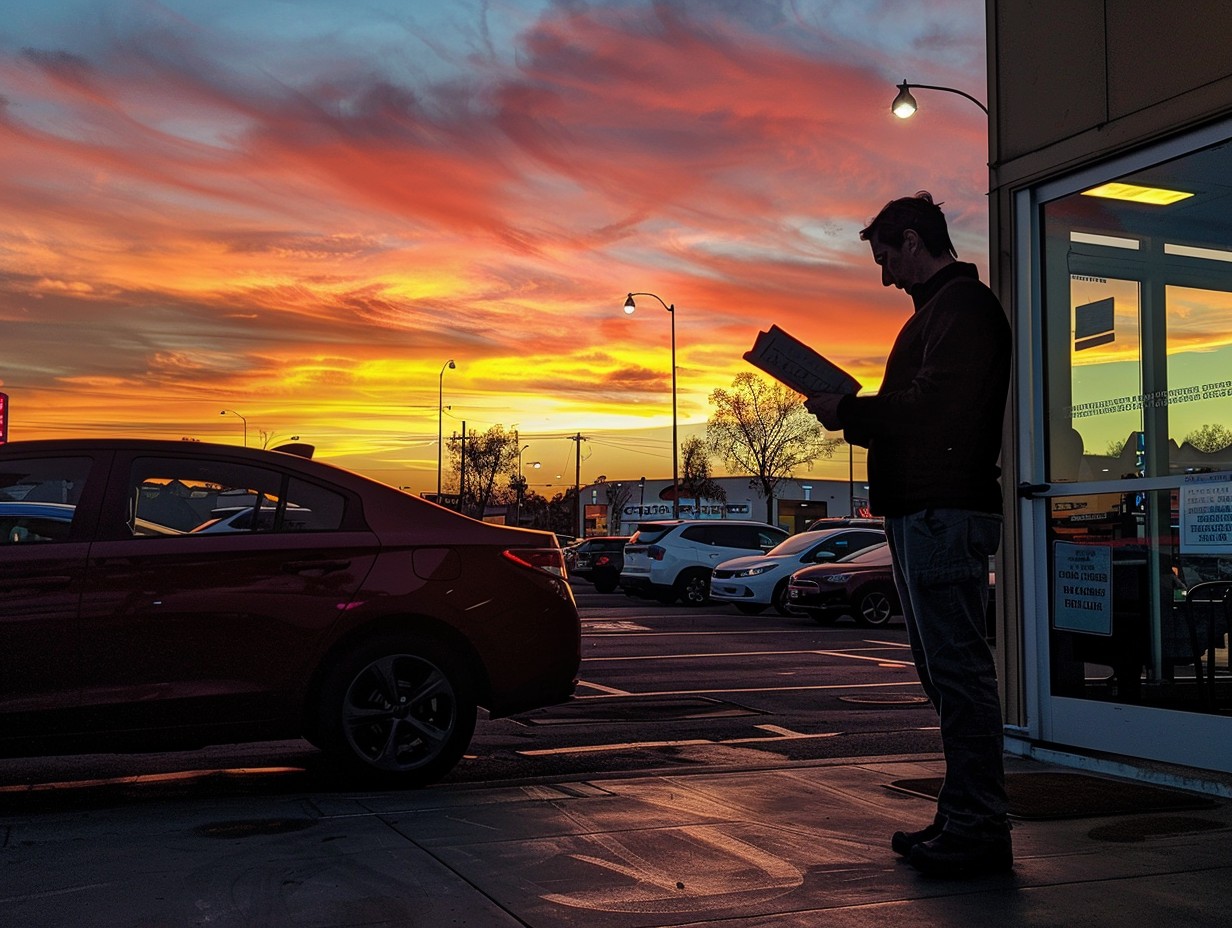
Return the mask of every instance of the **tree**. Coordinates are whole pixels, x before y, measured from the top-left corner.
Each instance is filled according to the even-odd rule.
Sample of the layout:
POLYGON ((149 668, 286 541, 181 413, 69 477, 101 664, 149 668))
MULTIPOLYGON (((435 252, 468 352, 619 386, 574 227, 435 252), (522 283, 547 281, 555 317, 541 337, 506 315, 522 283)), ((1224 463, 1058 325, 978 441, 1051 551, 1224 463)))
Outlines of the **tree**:
POLYGON ((609 534, 617 534, 623 518, 623 511, 631 496, 632 492, 632 487, 621 482, 605 484, 605 488, 609 512, 608 530, 609 534))
POLYGON ((791 476, 795 468, 810 464, 819 457, 832 457, 838 445, 838 440, 826 439, 824 429, 804 407, 802 397, 776 381, 768 381, 750 372, 737 374, 730 390, 716 389, 709 398, 716 411, 707 422, 707 443, 722 459, 729 470, 753 474, 750 484, 767 502, 767 520, 773 519, 773 502, 778 482, 791 476))
POLYGON ((723 487, 713 480, 710 470, 710 456, 706 442, 697 436, 691 436, 681 445, 681 476, 679 482, 679 490, 682 496, 694 498, 694 510, 695 518, 700 512, 700 504, 702 499, 714 500, 722 503, 726 503, 727 495, 723 487))
POLYGON ((495 496, 498 476, 509 474, 516 475, 519 445, 516 433, 506 433, 501 425, 494 425, 485 432, 466 434, 464 449, 462 440, 458 435, 448 439, 448 445, 453 484, 460 487, 463 458, 465 453, 465 487, 461 490, 460 511, 480 519, 495 496))
POLYGON ((1232 431, 1220 424, 1204 424, 1198 429, 1187 434, 1183 440, 1198 450, 1205 453, 1215 453, 1232 446, 1232 431))

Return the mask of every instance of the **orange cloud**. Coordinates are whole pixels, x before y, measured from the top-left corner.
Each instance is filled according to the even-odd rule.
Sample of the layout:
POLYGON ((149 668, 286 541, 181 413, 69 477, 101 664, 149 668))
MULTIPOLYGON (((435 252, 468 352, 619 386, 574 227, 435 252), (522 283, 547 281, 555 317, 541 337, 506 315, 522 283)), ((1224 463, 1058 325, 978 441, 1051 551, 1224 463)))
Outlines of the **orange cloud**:
MULTIPOLYGON (((546 437, 609 429, 629 446, 640 428, 670 462, 671 318, 652 300, 630 318, 619 311, 626 291, 654 291, 673 304, 680 421, 696 431, 709 415, 708 394, 748 368, 739 355, 773 322, 809 341, 875 388, 887 349, 910 308, 902 293, 883 289, 856 231, 888 198, 928 186, 945 202, 961 250, 978 256, 985 240, 985 138, 980 114, 936 105, 915 126, 892 121, 887 108, 902 66, 944 83, 983 86, 983 5, 976 0, 931 3, 914 26, 840 24, 821 6, 620 3, 450 6, 452 17, 377 3, 344 19, 280 20, 281 4, 149 7, 114 15, 101 0, 75 0, 101 28, 82 29, 48 2, 47 23, 0 46, 0 201, 9 220, 0 231, 0 381, 13 400, 12 438, 93 432, 238 439, 240 423, 218 409, 238 408, 256 430, 301 434, 329 456, 401 484, 432 484, 439 389, 451 426, 499 424, 546 437)), ((609 445, 595 472, 620 472, 609 445)), ((632 471, 653 470, 645 455, 621 458, 632 471)))

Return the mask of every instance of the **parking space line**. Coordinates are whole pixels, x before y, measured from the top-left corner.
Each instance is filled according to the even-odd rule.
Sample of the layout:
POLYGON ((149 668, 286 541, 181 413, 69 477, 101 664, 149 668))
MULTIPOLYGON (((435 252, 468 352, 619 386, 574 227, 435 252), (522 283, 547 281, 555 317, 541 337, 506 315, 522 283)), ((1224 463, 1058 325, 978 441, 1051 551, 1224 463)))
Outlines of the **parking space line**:
POLYGON ((597 690, 606 695, 615 696, 625 696, 634 695, 627 691, 603 685, 582 680, 578 680, 579 687, 585 686, 591 689, 597 690))
MULTIPOLYGON (((519 750, 514 753, 525 756, 538 756, 625 751, 652 748, 697 746, 720 746, 778 742, 790 740, 809 740, 835 738, 847 733, 840 731, 806 734, 772 725, 759 725, 755 728, 770 732, 770 736, 760 736, 719 740, 709 739, 689 739, 670 741, 645 741, 573 746, 567 747, 519 750)), ((934 725, 911 730, 921 731, 938 730, 934 725)))
MULTIPOLYGON (((729 652, 696 652, 692 653, 594 657, 583 657, 585 662, 617 662, 709 658, 794 655, 803 654, 817 654, 837 656, 849 656, 847 652, 843 649, 822 650, 810 649, 776 650, 729 652)), ((867 652, 877 650, 902 650, 893 648, 858 648, 851 651, 867 652)), ((884 658, 868 658, 861 659, 880 661, 884 658)), ((859 656, 852 653, 850 656, 859 656)))
POLYGON ((822 655, 833 656, 853 660, 871 661, 883 666, 887 665, 895 666, 914 667, 913 661, 905 660, 893 660, 880 657, 869 656, 847 652, 833 651, 819 651, 813 652, 822 655))
MULTIPOLYGON (((664 690, 647 692, 628 692, 620 695, 632 697, 649 697, 751 693, 769 693, 801 691, 848 690, 895 688, 921 686, 917 680, 892 682, 855 684, 823 684, 759 687, 664 690)), ((576 696, 576 700, 604 699, 614 698, 605 694, 595 696, 576 696)), ((580 682, 579 686, 588 684, 580 682)))

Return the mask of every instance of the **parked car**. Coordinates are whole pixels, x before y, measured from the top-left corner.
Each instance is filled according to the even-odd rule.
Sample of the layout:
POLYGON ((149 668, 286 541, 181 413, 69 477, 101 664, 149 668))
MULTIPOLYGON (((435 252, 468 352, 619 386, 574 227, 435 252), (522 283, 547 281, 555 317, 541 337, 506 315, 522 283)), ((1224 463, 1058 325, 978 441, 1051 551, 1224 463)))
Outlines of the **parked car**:
POLYGON ((829 624, 842 615, 852 615, 858 623, 867 626, 887 625, 892 616, 901 614, 901 608, 894 584, 888 544, 882 543, 847 556, 832 564, 816 565, 800 569, 789 579, 788 594, 791 605, 806 612, 821 624, 829 624))
POLYGON ((584 540, 575 547, 570 575, 580 577, 593 583, 597 591, 603 593, 611 593, 617 589, 624 560, 623 555, 624 548, 630 536, 596 536, 584 540))
POLYGON ((580 623, 559 546, 551 533, 485 524, 356 474, 291 454, 193 442, 86 439, 0 444, 0 502, 5 507, 52 507, 55 528, 0 534, 0 756, 167 749, 302 736, 322 748, 351 779, 386 785, 422 785, 446 774, 462 755, 473 734, 477 705, 498 717, 563 701, 574 692, 580 661, 580 623), (189 531, 239 497, 275 511, 271 524, 221 533, 189 531))
POLYGON ((794 612, 789 599, 788 581, 793 573, 804 566, 821 563, 832 563, 847 555, 885 541, 885 531, 873 528, 830 528, 795 534, 764 554, 743 556, 722 562, 713 570, 709 595, 712 600, 732 603, 743 613, 753 615, 772 605, 782 616, 794 612))
MULTIPOLYGON (((894 582, 888 544, 883 543, 847 556, 835 563, 802 568, 791 576, 788 586, 788 597, 791 605, 808 613, 820 624, 830 624, 842 615, 851 615, 857 623, 867 626, 881 626, 902 613, 901 604, 894 582)), ((989 557, 989 595, 987 609, 987 634, 991 637, 995 629, 995 558, 989 557)))
POLYGON ((835 528, 856 527, 879 529, 884 530, 884 520, 876 517, 857 517, 841 516, 839 517, 822 517, 812 521, 807 526, 805 531, 817 531, 835 528))
POLYGON ((760 522, 739 520, 664 520, 640 523, 624 549, 624 563, 619 582, 620 587, 631 595, 654 598, 666 604, 680 600, 689 605, 701 605, 709 601, 711 569, 721 562, 740 555, 756 552, 764 554, 789 536, 783 529, 760 522))
POLYGON ((311 513, 299 507, 286 506, 279 509, 273 500, 257 500, 242 507, 225 507, 213 509, 211 518, 190 530, 193 533, 227 533, 241 531, 294 531, 307 527, 311 521, 311 513))

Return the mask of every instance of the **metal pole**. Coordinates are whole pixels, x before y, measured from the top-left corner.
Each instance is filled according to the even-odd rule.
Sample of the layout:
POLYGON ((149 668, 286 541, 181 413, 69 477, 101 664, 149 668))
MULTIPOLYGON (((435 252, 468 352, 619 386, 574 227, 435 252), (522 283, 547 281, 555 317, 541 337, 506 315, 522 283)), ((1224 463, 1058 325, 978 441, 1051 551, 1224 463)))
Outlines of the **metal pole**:
POLYGON ((450 359, 442 366, 438 380, 438 453, 437 490, 436 503, 440 503, 442 484, 443 421, 443 376, 446 369, 456 368, 454 359, 450 359))
POLYGON ((853 449, 851 443, 847 442, 849 450, 849 515, 854 517, 854 476, 853 449))
POLYGON ((576 537, 583 537, 584 533, 582 522, 582 508, 580 500, 580 446, 582 438, 579 431, 575 437, 575 454, 576 458, 575 473, 575 517, 574 524, 577 528, 576 537))
POLYGON ((466 423, 463 419, 461 426, 460 463, 459 497, 458 498, 457 511, 464 514, 464 500, 466 469, 466 423))
POLYGON ((671 353, 672 375, 672 422, 673 466, 673 519, 679 519, 678 439, 677 388, 675 317, 674 304, 667 306, 668 311, 671 316, 671 353))
POLYGON ((675 320, 675 304, 669 304, 656 294, 649 292, 629 292, 624 307, 624 312, 629 315, 635 311, 636 306, 634 296, 650 296, 657 300, 671 315, 672 413, 673 502, 673 518, 679 518, 678 412, 675 320))

